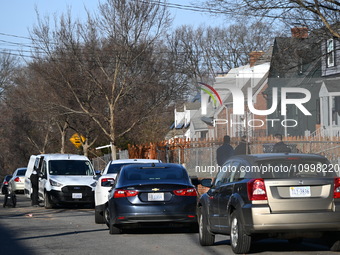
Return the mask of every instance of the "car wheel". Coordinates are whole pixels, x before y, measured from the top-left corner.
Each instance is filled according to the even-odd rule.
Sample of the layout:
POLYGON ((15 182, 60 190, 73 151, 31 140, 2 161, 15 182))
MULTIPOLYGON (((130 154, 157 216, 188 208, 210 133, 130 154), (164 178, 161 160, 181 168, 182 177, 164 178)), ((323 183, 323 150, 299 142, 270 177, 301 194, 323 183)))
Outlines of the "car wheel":
POLYGON ((100 209, 95 208, 95 223, 97 224, 101 224, 105 223, 104 217, 103 215, 103 211, 99 210, 100 209))
POLYGON ((44 205, 45 209, 52 209, 54 205, 53 204, 51 201, 49 194, 45 192, 44 199, 44 205))
POLYGON ((109 209, 107 205, 105 205, 104 212, 103 211, 104 217, 103 215, 104 221, 104 222, 109 228, 110 226, 110 222, 109 209))
POLYGON ((251 243, 251 236, 247 235, 244 230, 243 226, 236 211, 234 211, 231 215, 230 237, 230 241, 232 249, 235 254, 239 254, 248 253, 250 249, 251 243))
POLYGON ((206 214, 205 216, 202 210, 201 213, 199 215, 199 241, 202 246, 210 246, 214 244, 215 239, 215 235, 211 234, 208 230, 208 224, 206 214))

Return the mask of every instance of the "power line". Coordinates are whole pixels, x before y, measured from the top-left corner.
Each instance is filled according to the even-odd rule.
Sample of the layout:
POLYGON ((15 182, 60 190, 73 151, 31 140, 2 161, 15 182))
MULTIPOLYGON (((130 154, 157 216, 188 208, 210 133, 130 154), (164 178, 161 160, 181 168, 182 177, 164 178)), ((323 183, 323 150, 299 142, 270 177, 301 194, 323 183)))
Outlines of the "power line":
POLYGON ((0 35, 11 37, 13 37, 23 39, 31 40, 31 38, 27 37, 21 36, 10 34, 0 32, 0 35))

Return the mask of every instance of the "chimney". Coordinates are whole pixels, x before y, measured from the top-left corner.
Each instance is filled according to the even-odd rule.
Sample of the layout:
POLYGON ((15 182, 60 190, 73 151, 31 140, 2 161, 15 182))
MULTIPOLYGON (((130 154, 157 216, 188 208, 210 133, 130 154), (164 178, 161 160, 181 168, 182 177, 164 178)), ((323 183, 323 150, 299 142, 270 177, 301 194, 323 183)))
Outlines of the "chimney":
POLYGON ((291 29, 292 37, 294 38, 298 38, 303 39, 308 38, 308 28, 306 27, 294 27, 292 28, 291 29))
POLYGON ((250 67, 253 67, 258 59, 265 53, 262 51, 253 51, 249 53, 249 61, 250 67))

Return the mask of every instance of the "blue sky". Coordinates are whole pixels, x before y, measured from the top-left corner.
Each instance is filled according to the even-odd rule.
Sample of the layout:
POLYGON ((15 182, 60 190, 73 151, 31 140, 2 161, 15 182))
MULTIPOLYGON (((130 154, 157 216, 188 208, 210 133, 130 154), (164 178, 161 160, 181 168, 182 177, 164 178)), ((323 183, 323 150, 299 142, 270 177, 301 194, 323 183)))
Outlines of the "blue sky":
MULTIPOLYGON (((1 4, 0 15, 0 52, 7 50, 17 49, 19 44, 26 44, 29 42, 23 38, 28 36, 28 30, 31 29, 36 22, 36 8, 41 16, 53 16, 55 13, 58 17, 61 14, 66 12, 70 7, 74 18, 85 19, 85 7, 91 12, 97 10, 98 0, 9 0, 11 1, 3 0, 1 4)), ((184 24, 196 26, 201 24, 215 26, 223 25, 223 18, 216 18, 204 13, 176 8, 168 8, 174 16, 174 28, 184 24)), ((192 0, 168 0, 169 4, 191 5, 192 0)))

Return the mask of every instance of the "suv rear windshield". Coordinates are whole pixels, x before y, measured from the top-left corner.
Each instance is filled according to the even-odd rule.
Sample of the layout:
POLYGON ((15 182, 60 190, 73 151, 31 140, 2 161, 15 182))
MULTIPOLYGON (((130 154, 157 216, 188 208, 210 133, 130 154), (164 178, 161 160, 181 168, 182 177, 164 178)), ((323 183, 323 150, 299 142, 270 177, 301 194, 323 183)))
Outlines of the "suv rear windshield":
POLYGON ((117 174, 119 173, 122 166, 130 164, 131 163, 123 163, 121 164, 111 164, 108 169, 107 174, 117 174))
POLYGON ((309 159, 291 158, 293 159, 282 159, 270 160, 258 162, 258 167, 261 172, 262 178, 302 178, 300 177, 309 178, 315 178, 336 177, 338 169, 334 169, 333 165, 326 161, 309 159))
POLYGON ((49 174, 52 175, 85 175, 92 176, 94 175, 94 171, 89 161, 84 160, 50 160, 48 164, 49 164, 49 174))

